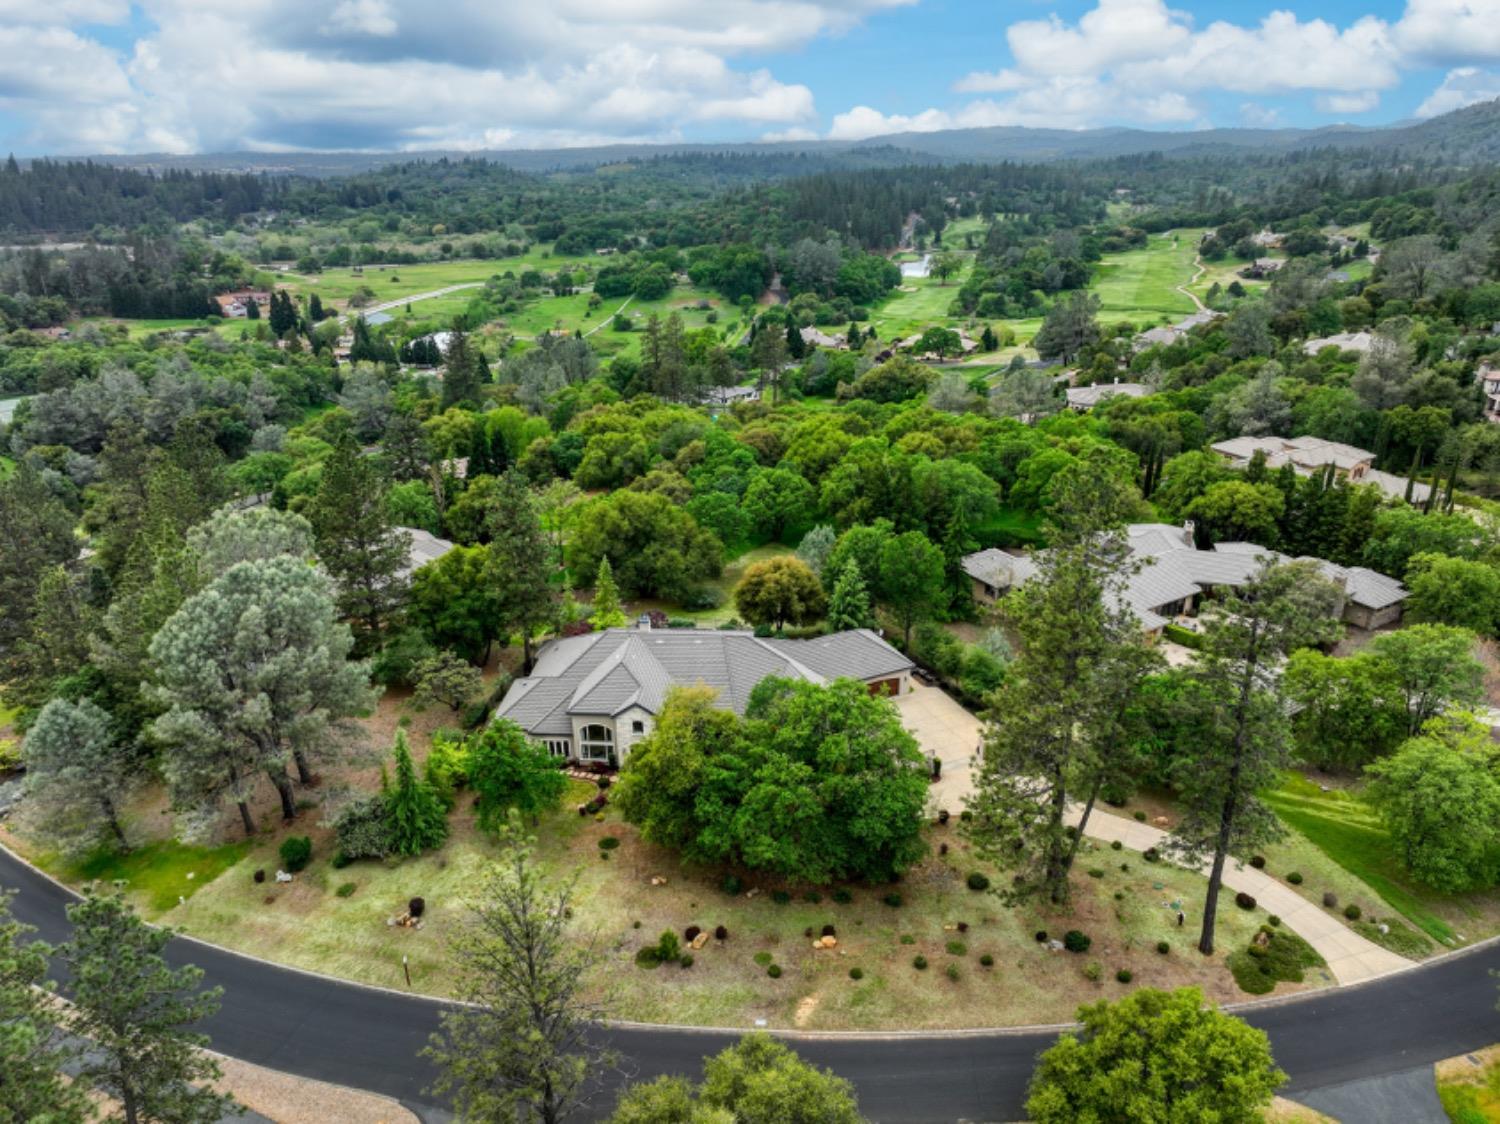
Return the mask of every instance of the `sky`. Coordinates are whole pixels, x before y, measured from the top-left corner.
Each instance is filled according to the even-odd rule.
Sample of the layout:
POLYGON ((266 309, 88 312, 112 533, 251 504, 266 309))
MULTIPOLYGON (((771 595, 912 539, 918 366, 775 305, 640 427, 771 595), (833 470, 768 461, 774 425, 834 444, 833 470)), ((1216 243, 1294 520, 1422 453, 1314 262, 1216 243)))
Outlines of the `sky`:
POLYGON ((172 152, 538 148, 635 141, 851 140, 898 131, 1001 125, 1074 129, 1123 125, 1159 129, 1377 124, 1427 117, 1500 95, 1500 0, 1205 0, 1172 6, 1162 0, 273 0, 0 0, 0 147, 19 155, 172 152))

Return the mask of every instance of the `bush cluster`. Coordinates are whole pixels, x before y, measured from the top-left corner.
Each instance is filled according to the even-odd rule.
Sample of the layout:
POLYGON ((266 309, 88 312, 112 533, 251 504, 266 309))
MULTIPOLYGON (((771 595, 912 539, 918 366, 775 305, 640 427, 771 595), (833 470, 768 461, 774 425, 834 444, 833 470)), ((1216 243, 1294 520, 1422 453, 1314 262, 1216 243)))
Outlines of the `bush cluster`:
POLYGON ((1080 954, 1086 952, 1091 946, 1091 937, 1078 930, 1068 930, 1064 935, 1063 940, 1064 948, 1070 952, 1080 954))

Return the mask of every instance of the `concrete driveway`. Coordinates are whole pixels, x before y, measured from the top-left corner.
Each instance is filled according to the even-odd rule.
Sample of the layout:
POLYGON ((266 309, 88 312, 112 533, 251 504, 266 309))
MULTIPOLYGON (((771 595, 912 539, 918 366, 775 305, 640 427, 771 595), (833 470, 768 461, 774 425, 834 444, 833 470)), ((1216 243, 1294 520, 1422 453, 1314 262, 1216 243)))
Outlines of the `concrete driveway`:
POLYGON ((926 686, 912 679, 910 692, 892 699, 900 712, 903 724, 917 739, 924 753, 936 757, 942 764, 941 779, 930 788, 937 807, 944 807, 955 814, 962 810, 966 798, 972 790, 971 774, 981 739, 981 721, 939 688, 926 686))

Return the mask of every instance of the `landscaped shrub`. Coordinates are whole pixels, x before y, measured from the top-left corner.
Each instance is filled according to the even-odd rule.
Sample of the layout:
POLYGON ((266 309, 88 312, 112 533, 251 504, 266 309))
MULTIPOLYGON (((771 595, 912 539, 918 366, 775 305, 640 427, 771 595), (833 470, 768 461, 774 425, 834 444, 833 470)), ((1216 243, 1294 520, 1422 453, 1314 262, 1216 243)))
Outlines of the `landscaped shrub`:
POLYGON ((266 873, 264 869, 258 869, 254 872, 253 879, 254 883, 261 884, 265 882, 266 878, 266 873))
POLYGON ((984 967, 988 968, 994 966, 994 958, 992 954, 986 953, 980 956, 979 963, 984 967))
POLYGON ((904 945, 910 945, 915 944, 915 936, 911 934, 902 934, 899 938, 899 942, 904 945))
POLYGON ((303 870, 310 862, 313 849, 311 839, 306 836, 291 836, 282 841, 278 851, 282 865, 286 871, 293 873, 303 870))
POLYGON ((945 973, 950 981, 957 982, 960 977, 960 973, 956 964, 949 963, 945 969, 945 973))
POLYGON ((1103 878, 1106 872, 1101 868, 1090 868, 1087 873, 1090 877, 1098 879, 1103 878))
POLYGON ((1282 923, 1280 917, 1276 915, 1270 915, 1267 920, 1267 923, 1273 927, 1280 927, 1282 923))
POLYGON ((803 896, 803 900, 811 904, 818 904, 822 901, 822 896, 820 892, 816 890, 808 890, 803 896))
POLYGON ((832 893, 832 897, 835 902, 841 904, 850 904, 853 900, 853 895, 849 890, 842 888, 837 888, 832 893))
POLYGON ((1162 940, 1157 942, 1156 947, 1156 951, 1162 955, 1166 955, 1170 953, 1171 946, 1168 941, 1162 940))
POLYGON ((1385 919, 1383 932, 1377 918, 1372 918, 1355 923, 1352 928, 1367 939, 1400 955, 1413 959, 1421 959, 1432 951, 1432 943, 1427 937, 1392 918, 1385 919))
POLYGON ((783 905, 788 904, 791 900, 791 896, 787 891, 781 890, 775 890, 771 896, 773 901, 777 904, 783 905))
POLYGON ((836 937, 836 930, 834 925, 830 924, 824 924, 821 929, 821 936, 826 937, 836 937))
POLYGON ((605 836, 598 841, 598 845, 601 850, 609 851, 618 848, 620 844, 620 840, 616 837, 612 836, 605 836))
POLYGON ((963 942, 954 940, 946 943, 946 950, 950 955, 959 956, 963 956, 967 954, 967 945, 963 942))
POLYGON ((741 892, 743 887, 740 879, 732 873, 725 876, 721 883, 721 890, 726 894, 730 896, 736 896, 741 892))
POLYGON ((683 938, 684 942, 689 944, 700 935, 702 931, 700 927, 696 925, 690 925, 684 931, 683 938))
POLYGON ((1356 904, 1351 903, 1344 908, 1344 916, 1351 921, 1355 921, 1359 920, 1362 914, 1361 908, 1356 904))
POLYGON ((679 959, 682 953, 681 943, 674 930, 664 930, 660 937, 656 946, 658 957, 662 962, 669 962, 679 959))
POLYGON ((987 876, 980 872, 975 871, 970 873, 967 877, 967 885, 970 890, 980 892, 987 890, 990 886, 990 881, 987 876))
POLYGON ((1113 840, 1110 845, 1112 850, 1119 851, 1123 849, 1123 843, 1119 840, 1113 840))
POLYGON ((1123 984, 1127 984, 1131 982, 1133 978, 1133 974, 1130 969, 1122 968, 1117 970, 1115 978, 1119 982, 1123 984))
POLYGON ((960 921, 956 923, 956 930, 961 933, 965 933, 968 931, 969 927, 968 923, 964 921, 960 921))
POLYGON ((1250 860, 1250 865, 1256 869, 1264 869, 1266 862, 1264 856, 1258 854, 1252 856, 1250 860))
POLYGON ((1063 941, 1064 947, 1067 951, 1079 954, 1087 951, 1091 945, 1091 937, 1078 930, 1068 930, 1064 935, 1063 941))
POLYGON ((1099 982, 1102 978, 1103 972, 1102 965, 1096 961, 1090 961, 1083 969, 1083 974, 1085 978, 1091 982, 1099 982))
POLYGON ((1331 891, 1325 891, 1322 897, 1323 906, 1330 909, 1336 908, 1338 904, 1338 899, 1336 894, 1331 891))
POLYGON ((1240 908, 1246 910, 1253 910, 1256 906, 1256 899, 1251 895, 1242 891, 1235 894, 1235 904, 1240 908))
POLYGON ((337 896, 341 898, 347 898, 353 895, 357 889, 357 884, 353 882, 347 882, 340 885, 335 891, 337 896))
POLYGON ((1247 949, 1231 953, 1225 961, 1241 989, 1251 994, 1265 994, 1273 990, 1278 981, 1301 982, 1306 969, 1320 966, 1325 962, 1306 941, 1289 931, 1262 926, 1260 932, 1267 943, 1250 945, 1247 949))
POLYGON ((928 966, 928 962, 925 956, 919 954, 913 958, 913 967, 919 970, 925 970, 928 966))
POLYGON ((1293 871, 1286 874, 1286 881, 1291 884, 1296 885, 1303 884, 1304 878, 1301 872, 1293 871))
POLYGON ((779 978, 782 974, 782 969, 778 964, 772 963, 767 969, 767 974, 771 979, 779 978))
POLYGON ((1155 847, 1146 849, 1143 853, 1143 857, 1147 862, 1154 863, 1159 861, 1160 857, 1159 851, 1155 847))
POLYGON ((1147 818, 1146 812, 1142 810, 1138 810, 1133 813, 1133 818, 1138 822, 1145 822, 1147 818))
POLYGON ((679 965, 684 969, 691 968, 695 962, 693 955, 684 953, 679 960, 679 965))
POLYGON ((715 930, 715 939, 721 942, 727 940, 729 936, 729 932, 724 925, 718 925, 715 930))
POLYGON ((807 926, 804 930, 804 938, 812 938, 814 935, 814 930, 813 926, 807 926))
POLYGON ((903 902, 902 896, 899 892, 891 891, 882 898, 884 904, 893 908, 899 908, 903 902))
POLYGON ((849 969, 849 977, 853 980, 857 981, 862 979, 864 975, 863 971, 860 967, 856 966, 849 969))
POLYGON ((333 821, 340 856, 347 861, 369 858, 386 858, 394 849, 384 796, 376 794, 352 800, 341 809, 333 821))
POLYGON ((1039 930, 1034 934, 1034 938, 1037 943, 1046 943, 1048 939, 1048 934, 1046 930, 1039 930))
POLYGON ((762 967, 767 967, 773 962, 773 955, 768 951, 761 950, 755 953, 752 958, 755 963, 762 967))

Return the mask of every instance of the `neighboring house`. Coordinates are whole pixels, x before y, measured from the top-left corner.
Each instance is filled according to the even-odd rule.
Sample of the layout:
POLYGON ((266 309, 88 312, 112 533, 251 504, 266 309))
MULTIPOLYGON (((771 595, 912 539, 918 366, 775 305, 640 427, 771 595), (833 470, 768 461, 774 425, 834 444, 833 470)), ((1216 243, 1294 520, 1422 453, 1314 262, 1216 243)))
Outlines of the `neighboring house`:
MULTIPOLYGON (((1212 444, 1211 449, 1239 469, 1247 466, 1257 452, 1265 453, 1267 468, 1276 469, 1289 462, 1300 476, 1308 476, 1332 464, 1338 477, 1359 484, 1374 484, 1391 498, 1405 499, 1408 480, 1404 477, 1373 469, 1374 453, 1356 447, 1311 436, 1292 438, 1268 437, 1239 437, 1212 444)), ((1413 503, 1425 503, 1430 491, 1429 485, 1414 483, 1410 496, 1413 503)))
POLYGON ((1281 245, 1283 234, 1264 229, 1249 237, 1249 241, 1254 245, 1263 249, 1275 248, 1281 245))
POLYGON ((750 402, 760 400, 760 390, 754 386, 730 386, 726 387, 708 387, 703 392, 703 399, 705 403, 723 406, 728 406, 740 402, 750 402))
POLYGON ((253 301, 260 309, 269 306, 270 293, 265 291, 239 290, 219 294, 214 297, 220 308, 222 315, 228 318, 245 318, 248 314, 248 305, 253 301))
POLYGON ((1145 396, 1152 392, 1144 385, 1132 383, 1122 383, 1117 380, 1113 383, 1105 383, 1082 387, 1071 387, 1066 390, 1067 403, 1070 409, 1082 412, 1090 410, 1106 399, 1118 396, 1137 398, 1145 396))
POLYGON ((1500 422, 1500 369, 1488 363, 1482 363, 1476 372, 1476 381, 1480 386, 1485 399, 1485 415, 1492 422, 1500 422))
POLYGON ((1341 351, 1349 351, 1365 355, 1372 350, 1375 338, 1373 334, 1367 331, 1351 333, 1340 333, 1326 337, 1311 339, 1305 342, 1303 346, 1304 353, 1313 357, 1326 347, 1336 347, 1341 351))
POLYGON ((1283 259, 1267 258, 1258 258, 1248 266, 1240 270, 1240 276, 1247 279, 1263 279, 1280 270, 1284 264, 1283 259))
POLYGON ((805 345, 833 349, 839 349, 844 347, 846 343, 846 338, 826 334, 816 327, 811 326, 800 329, 800 335, 805 345))
MULTIPOLYGON (((1232 589, 1246 584, 1259 569, 1263 558, 1286 560, 1286 556, 1253 543, 1223 542, 1210 551, 1196 548, 1192 522, 1180 527, 1164 524, 1130 524, 1127 529, 1132 564, 1122 593, 1125 601, 1140 620, 1144 631, 1155 638, 1173 618, 1193 614, 1204 597, 1211 597, 1216 589, 1232 589)), ((1343 567, 1314 558, 1322 574, 1344 589, 1344 599, 1337 612, 1342 620, 1359 628, 1374 629, 1399 622, 1407 590, 1399 581, 1362 567, 1343 567)), ((966 556, 961 565, 972 580, 974 600, 988 605, 1038 572, 1032 559, 991 549, 966 556)))
POLYGON ((408 560, 401 572, 404 578, 409 578, 416 570, 429 563, 437 560, 454 548, 455 543, 438 537, 423 529, 401 528, 409 537, 408 560))
POLYGON ((634 744, 650 734, 671 687, 704 685, 717 689, 716 706, 743 715, 754 687, 767 677, 776 676, 822 684, 837 678, 859 679, 876 692, 897 696, 908 692, 913 663, 872 631, 854 630, 806 640, 759 638, 748 632, 687 629, 653 629, 645 617, 633 628, 610 629, 552 641, 542 648, 531 676, 516 679, 495 713, 497 717, 511 719, 557 757, 616 766, 623 764, 634 744))
POLYGON ((1225 314, 1209 309, 1205 309, 1188 316, 1169 326, 1161 326, 1149 329, 1137 335, 1133 342, 1133 350, 1140 351, 1152 346, 1168 346, 1180 340, 1193 329, 1213 322, 1225 314))

